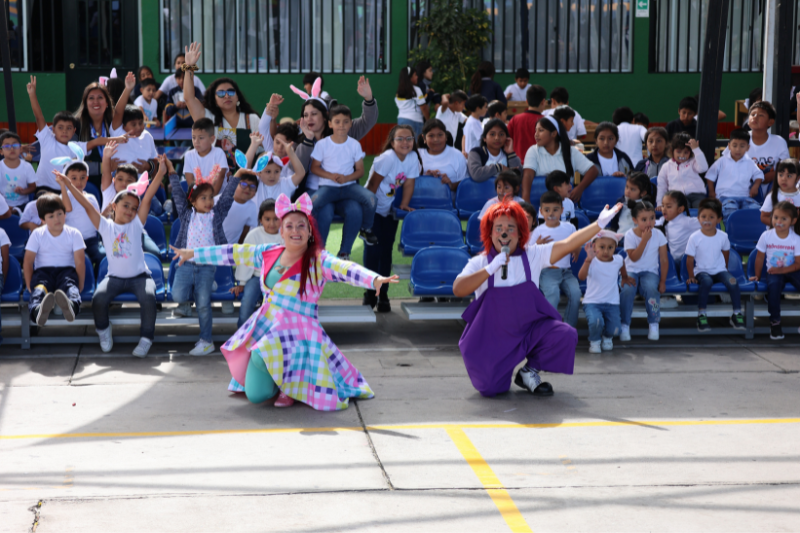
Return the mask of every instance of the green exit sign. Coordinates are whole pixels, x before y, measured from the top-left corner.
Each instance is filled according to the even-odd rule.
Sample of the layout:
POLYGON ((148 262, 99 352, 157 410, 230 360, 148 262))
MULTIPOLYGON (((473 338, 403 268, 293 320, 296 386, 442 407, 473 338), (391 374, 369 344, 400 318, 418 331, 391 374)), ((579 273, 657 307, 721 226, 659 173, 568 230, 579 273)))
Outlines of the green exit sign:
POLYGON ((649 0, 636 0, 636 17, 649 17, 649 0))

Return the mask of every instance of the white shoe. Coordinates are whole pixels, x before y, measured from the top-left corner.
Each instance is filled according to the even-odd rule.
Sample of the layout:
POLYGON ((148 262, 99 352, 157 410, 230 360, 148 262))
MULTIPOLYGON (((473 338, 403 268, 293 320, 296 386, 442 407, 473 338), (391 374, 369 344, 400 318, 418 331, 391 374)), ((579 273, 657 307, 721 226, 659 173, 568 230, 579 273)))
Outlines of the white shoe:
POLYGON ((146 357, 151 347, 153 342, 146 338, 142 337, 134 350, 131 354, 137 357, 142 358, 146 357))
POLYGON ((222 304, 222 313, 225 314, 233 314, 234 312, 234 306, 232 301, 223 301, 222 304))
POLYGON ((192 317, 192 311, 191 302, 185 302, 187 303, 179 304, 174 310, 173 308, 172 316, 177 318, 186 317, 192 317))
POLYGON ((530 369, 524 368, 518 373, 525 387, 532 393, 542 382, 541 378, 537 371, 530 369))
POLYGON ((601 347, 603 351, 609 351, 613 350, 613 338, 607 338, 603 337, 601 347))
POLYGON ((678 302, 675 296, 662 296, 660 299, 660 308, 664 309, 678 308, 678 302))
POLYGON ((105 353, 107 353, 111 351, 113 347, 113 341, 111 325, 109 323, 109 327, 104 330, 96 330, 99 337, 101 350, 105 353))
POLYGON ((199 340, 196 344, 195 348, 189 352, 189 355, 196 356, 202 356, 211 354, 215 351, 215 347, 213 342, 208 342, 203 340, 199 340))
POLYGON ((620 331, 619 335, 620 341, 625 342, 629 341, 631 340, 630 331, 630 326, 628 325, 621 325, 620 327, 620 331))
POLYGON ((598 354, 602 353, 601 345, 601 341, 590 341, 589 352, 590 353, 594 354, 598 354))
POLYGON ((75 318, 75 312, 72 306, 72 303, 65 292, 59 289, 55 291, 54 295, 57 306, 57 310, 61 311, 61 315, 69 322, 73 322, 75 318))
POLYGON ((652 341, 656 341, 659 340, 659 324, 655 323, 653 324, 649 324, 649 328, 648 339, 652 341))

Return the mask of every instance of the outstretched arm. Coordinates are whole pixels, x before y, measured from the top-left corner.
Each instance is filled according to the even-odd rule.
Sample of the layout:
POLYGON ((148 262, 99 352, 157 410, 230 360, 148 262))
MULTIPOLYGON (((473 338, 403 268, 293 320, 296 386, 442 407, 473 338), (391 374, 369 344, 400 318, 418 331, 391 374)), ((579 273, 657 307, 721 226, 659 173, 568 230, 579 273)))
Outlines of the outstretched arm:
POLYGON ((579 249, 609 223, 622 208, 622 204, 618 203, 612 208, 606 207, 600 215, 597 221, 586 227, 577 231, 564 240, 554 243, 551 253, 550 264, 554 264, 561 259, 579 249))
POLYGON ((151 202, 157 191, 160 187, 164 177, 169 169, 170 173, 175 173, 171 163, 165 154, 157 156, 160 164, 158 172, 151 182, 142 198, 137 214, 142 224, 146 223, 149 214, 151 202))
POLYGON ((344 283, 359 288, 379 290, 384 283, 399 283, 399 276, 383 277, 353 262, 339 259, 327 253, 323 253, 322 270, 323 276, 326 281, 344 283))
POLYGON ((224 245, 198 248, 194 249, 180 249, 170 245, 170 248, 174 254, 173 259, 179 259, 179 266, 189 260, 202 264, 237 266, 246 266, 256 268, 261 268, 263 260, 263 253, 274 247, 280 245, 274 244, 252 245, 248 244, 240 245, 224 245))
MULTIPOLYGON (((185 78, 184 86, 183 90, 185 103, 194 121, 200 120, 205 117, 205 109, 203 103, 195 97, 194 74, 193 70, 187 69, 184 74, 185 78)), ((196 66, 198 60, 201 54, 200 47, 200 43, 194 42, 189 46, 185 48, 185 55, 186 65, 196 66)))
POLYGON ((30 76, 30 81, 26 86, 35 120, 37 129, 37 132, 43 130, 47 125, 47 124, 40 106, 36 92, 37 86, 37 81, 35 76, 30 76))

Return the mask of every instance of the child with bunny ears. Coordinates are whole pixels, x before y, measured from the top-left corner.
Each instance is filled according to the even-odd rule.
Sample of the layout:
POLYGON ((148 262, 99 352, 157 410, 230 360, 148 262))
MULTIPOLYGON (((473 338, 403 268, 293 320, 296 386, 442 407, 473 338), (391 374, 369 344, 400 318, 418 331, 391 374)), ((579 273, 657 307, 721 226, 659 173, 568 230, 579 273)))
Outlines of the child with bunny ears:
POLYGON ((258 187, 255 197, 255 202, 258 206, 267 199, 276 199, 281 193, 291 197, 305 176, 305 170, 295 152, 291 143, 286 143, 282 140, 280 135, 276 135, 270 145, 282 150, 288 155, 291 165, 285 164, 283 160, 270 150, 256 159, 256 153, 259 145, 266 145, 265 138, 259 132, 251 134, 251 145, 246 155, 237 150, 236 156, 237 164, 247 172, 256 175, 258 179, 258 187), (292 168, 298 170, 292 173, 292 168), (291 171, 287 174, 286 169, 291 171))
POLYGON ((108 315, 109 305, 120 293, 133 293, 140 305, 141 315, 140 340, 133 352, 133 356, 146 357, 154 339, 157 303, 155 294, 156 286, 146 265, 144 253, 141 244, 150 204, 168 170, 174 174, 174 169, 165 155, 160 155, 158 173, 150 183, 146 171, 138 181, 116 194, 112 203, 112 219, 101 217, 99 210, 66 176, 57 173, 56 179, 67 188, 84 210, 94 227, 103 239, 108 265, 108 274, 98 286, 92 300, 93 315, 102 351, 109 352, 113 346, 113 338, 108 315))

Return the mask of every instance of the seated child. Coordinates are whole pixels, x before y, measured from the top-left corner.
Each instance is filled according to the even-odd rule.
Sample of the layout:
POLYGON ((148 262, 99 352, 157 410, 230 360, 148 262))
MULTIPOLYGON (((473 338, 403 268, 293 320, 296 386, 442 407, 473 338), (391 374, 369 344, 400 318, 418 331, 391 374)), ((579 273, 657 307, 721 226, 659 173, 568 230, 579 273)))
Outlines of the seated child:
POLYGON ((64 202, 57 195, 45 194, 36 201, 39 218, 46 224, 33 231, 26 245, 23 269, 26 286, 30 294, 30 320, 41 326, 45 325, 53 308, 58 305, 67 321, 72 322, 80 310, 82 291, 85 278, 85 267, 84 242, 78 230, 65 224, 66 210, 64 202))
POLYGON ((578 279, 586 282, 586 292, 583 299, 584 309, 589 329, 590 353, 600 353, 613 350, 613 337, 620 333, 620 302, 619 277, 621 276, 623 283, 633 283, 632 279, 628 277, 625 268, 623 257, 615 254, 616 247, 623 235, 602 229, 593 239, 584 246, 586 258, 578 274, 578 279))
POLYGON ((500 202, 507 197, 511 197, 514 201, 519 202, 523 200, 519 195, 519 190, 521 181, 518 173, 512 170, 504 170, 499 173, 495 179, 495 188, 497 193, 497 197, 493 197, 486 202, 480 212, 478 218, 481 219, 489 208, 493 205, 500 202))
POLYGON ((515 83, 511 84, 505 89, 504 93, 508 101, 513 101, 526 102, 526 92, 529 85, 530 74, 528 70, 524 68, 518 68, 515 74, 515 83))
MULTIPOLYGON (((203 118, 192 124, 192 139, 193 149, 186 152, 184 156, 184 165, 183 172, 189 188, 193 187, 196 174, 198 170, 202 176, 208 176, 212 169, 216 168, 217 176, 211 176, 214 188, 214 196, 222 189, 229 168, 224 150, 214 145, 216 141, 214 124, 211 119, 203 118)), ((175 192, 173 189, 173 197, 175 192)))
MULTIPOLYGON (((240 168, 236 174, 241 179, 234 195, 234 200, 228 213, 223 222, 223 229, 228 244, 241 244, 250 230, 258 225, 258 207, 253 200, 258 186, 258 177, 251 171, 240 168)), ((220 202, 220 195, 215 198, 215 202, 220 202)))
POLYGON ((480 146, 472 149, 468 156, 467 167, 472 180, 476 182, 483 182, 505 170, 515 169, 522 173, 522 164, 513 148, 513 142, 508 135, 508 129, 505 123, 499 119, 492 119, 484 126, 480 141, 480 146))
POLYGON ((146 78, 141 81, 140 86, 141 93, 134 101, 134 105, 138 107, 144 115, 147 122, 152 122, 155 127, 161 127, 161 122, 158 116, 158 101, 155 96, 158 86, 153 78, 146 78))
POLYGON ((519 204, 525 212, 528 223, 528 228, 529 232, 533 232, 534 228, 538 225, 538 209, 533 205, 523 200, 518 202, 519 204))
POLYGON ((645 138, 645 142, 649 156, 641 161, 635 166, 635 171, 644 173, 650 178, 657 177, 663 165, 670 161, 667 152, 667 148, 669 145, 668 135, 666 129, 659 127, 648 128, 645 138))
POLYGON ((657 183, 657 205, 661 208, 663 195, 668 191, 677 190, 685 194, 689 203, 690 207, 697 207, 706 196, 706 190, 705 183, 699 174, 708 171, 708 166, 705 156, 699 147, 698 141, 683 133, 678 133, 671 140, 672 158, 659 172, 657 183))
MULTIPOLYGON (((19 227, 28 231, 31 232, 44 224, 39 217, 37 208, 36 201, 31 201, 25 207, 19 221, 19 227)), ((40 191, 37 195, 37 199, 46 194, 53 194, 45 191, 40 191)))
POLYGON ((755 267, 755 275, 750 281, 757 281, 761 279, 763 268, 766 262, 767 272, 767 297, 771 328, 770 339, 777 340, 784 338, 781 325, 781 296, 787 282, 792 283, 796 289, 800 289, 800 229, 797 207, 786 200, 776 204, 772 214, 772 228, 762 234, 756 246, 757 252, 755 267))
POLYGON ((543 116, 554 115, 557 108, 568 107, 575 113, 573 123, 567 130, 569 139, 574 143, 587 134, 584 118, 573 108, 569 106, 569 94, 566 88, 562 87, 555 87, 550 94, 550 108, 543 111, 543 116))
MULTIPOLYGON (((85 253, 96 271, 105 254, 103 244, 82 203, 79 203, 73 193, 68 191, 69 203, 72 208, 67 210, 65 223, 81 233, 85 246, 85 253)), ((88 180, 88 166, 83 160, 72 160, 74 161, 65 165, 63 173, 86 200, 99 212, 100 207, 95 196, 84 191, 88 180)))
POLYGON ((256 159, 256 153, 258 145, 264 142, 260 133, 251 134, 251 144, 246 155, 248 163, 248 168, 252 168, 257 178, 258 186, 254 201, 256 205, 260 205, 267 199, 276 200, 279 195, 284 194, 290 199, 306 175, 305 169, 294 150, 292 142, 284 139, 284 135, 280 130, 287 125, 280 125, 276 134, 272 145, 276 152, 267 152, 256 159), (287 164, 278 153, 284 153, 291 165, 287 164), (297 172, 291 172, 293 168, 298 169, 297 172))
POLYGON ((621 324, 620 341, 629 341, 634 298, 638 292, 644 299, 649 329, 648 340, 659 340, 660 305, 661 294, 666 290, 665 285, 668 268, 667 239, 661 231, 654 231, 655 219, 655 209, 650 202, 643 201, 636 204, 632 210, 632 216, 636 225, 625 234, 626 268, 629 277, 633 278, 633 283, 622 287, 620 295, 621 324))
POLYGON ((498 119, 506 123, 508 122, 507 117, 507 107, 506 103, 495 100, 495 101, 490 102, 489 106, 488 106, 486 115, 481 123, 484 128, 488 120, 494 119, 498 119))
POLYGON ((481 95, 473 95, 468 98, 465 104, 465 110, 468 115, 468 117, 464 124, 463 131, 463 146, 462 151, 466 158, 475 147, 480 147, 480 141, 483 130, 481 123, 481 118, 487 113, 488 107, 488 101, 481 95))
POLYGON ((784 159, 777 164, 776 169, 776 178, 777 186, 773 186, 769 195, 765 199, 761 211, 761 222, 771 228, 773 206, 786 200, 794 205, 800 205, 800 200, 798 188, 798 184, 800 181, 800 162, 795 159, 784 159))
POLYGON ((569 199, 569 195, 572 189, 572 185, 570 179, 564 171, 556 170, 549 173, 546 177, 545 184, 548 191, 552 191, 558 193, 562 199, 562 210, 561 221, 572 223, 577 229, 578 225, 578 220, 576 216, 576 210, 573 201, 569 199))
POLYGON ((595 150, 586 157, 594 163, 598 170, 600 176, 607 176, 624 177, 632 171, 634 167, 632 161, 626 153, 616 148, 619 139, 620 133, 617 126, 610 122, 602 122, 596 127, 595 136, 597 146, 595 150))
MULTIPOLYGON (((568 300, 566 310, 562 321, 576 328, 581 296, 581 292, 579 284, 570 267, 570 256, 569 254, 554 264, 544 267, 541 271, 539 282, 539 287, 549 303, 557 310, 561 293, 565 294, 568 300)), ((544 218, 544 224, 538 225, 531 235, 530 241, 539 244, 562 241, 576 231, 576 227, 570 223, 561 221, 561 216, 563 209, 561 196, 557 193, 548 191, 542 195, 540 206, 540 216, 544 218)))
POLYGON ((626 232, 634 227, 634 223, 632 215, 632 210, 636 203, 646 200, 652 203, 653 199, 651 193, 652 184, 647 176, 640 172, 633 172, 626 180, 626 184, 623 197, 617 200, 618 203, 622 203, 623 207, 613 220, 609 223, 608 228, 624 235, 626 232))
POLYGON ((719 197, 722 207, 723 219, 725 224, 732 213, 740 209, 760 209, 760 204, 755 198, 758 194, 764 176, 762 172, 750 158, 746 156, 749 146, 750 136, 745 130, 738 128, 731 132, 727 153, 712 164, 705 177, 708 183, 708 195, 711 199, 719 197))
MULTIPOLYGON (((224 175, 218 163, 212 167, 206 175, 202 174, 199 166, 195 167, 195 175, 187 194, 181 188, 179 175, 171 174, 170 179, 174 204, 181 224, 173 249, 196 248, 228 243, 223 228, 223 223, 231 207, 240 178, 236 175, 229 181, 218 202, 214 200, 215 181, 221 182, 224 175)), ((215 348, 212 338, 212 330, 213 320, 211 306, 211 296, 216 267, 190 261, 176 267, 172 289, 173 299, 179 306, 173 311, 173 315, 178 317, 191 315, 190 299, 195 301, 199 318, 200 330, 200 338, 189 354, 200 356, 211 354, 215 348)), ((201 123, 208 119, 200 119, 196 124, 201 123)))
MULTIPOLYGON (((8 272, 10 261, 9 259, 10 241, 6 232, 0 227, 0 294, 3 291, 4 283, 8 276, 8 272)), ((2 345, 2 335, 0 334, 0 345, 2 345)), ((0 323, 0 333, 1 331, 2 326, 0 323)))
MULTIPOLYGON (((574 126, 577 114, 571 107, 564 105, 565 106, 560 106, 554 109, 546 110, 551 112, 542 114, 545 116, 551 116, 560 122, 564 130, 568 132, 576 127, 574 126)), ((570 139, 572 145, 577 144, 577 141, 570 139)))
POLYGON ((706 311, 709 294, 714 283, 722 283, 728 291, 732 299, 733 314, 730 319, 731 326, 740 330, 746 329, 741 309, 741 294, 736 278, 728 271, 730 243, 726 233, 716 228, 723 216, 722 206, 719 200, 708 198, 699 203, 698 219, 702 227, 690 236, 685 250, 687 274, 686 284, 698 284, 698 310, 697 329, 701 332, 710 331, 706 311))
POLYGON ((22 144, 20 138, 16 133, 6 132, 0 136, 0 147, 3 157, 0 163, 0 193, 9 207, 22 209, 28 202, 28 195, 36 191, 36 174, 31 164, 20 157, 22 144))
MULTIPOLYGON (((319 177, 319 187, 312 197, 314 217, 325 206, 346 200, 353 200, 361 206, 360 236, 368 247, 377 243, 377 239, 372 230, 376 206, 375 195, 363 187, 358 186, 358 181, 364 174, 364 153, 359 142, 348 135, 353 122, 350 109, 346 106, 339 105, 330 110, 329 125, 333 133, 315 144, 311 157, 310 174, 319 177)), ((319 227, 320 233, 326 240, 329 228, 319 227)), ((410 142, 414 143, 414 137, 412 133, 410 142)))
POLYGON ((171 89, 167 95, 166 100, 167 102, 163 111, 163 119, 162 121, 165 125, 173 116, 177 116, 177 121, 176 126, 179 128, 185 128, 192 127, 193 121, 191 114, 186 104, 183 90, 185 73, 181 69, 177 69, 174 75, 176 86, 171 89))
POLYGON ((761 188, 762 192, 766 195, 771 184, 775 178, 776 165, 781 161, 790 157, 787 142, 783 137, 770 133, 770 129, 774 123, 777 115, 773 106, 768 102, 762 100, 750 105, 749 112, 748 125, 751 131, 749 148, 747 154, 763 172, 764 178, 761 188))
POLYGON ((102 237, 107 253, 108 274, 97 287, 91 301, 95 325, 103 352, 110 352, 113 346, 113 338, 108 313, 111 302, 122 293, 133 293, 140 306, 141 320, 139 341, 133 352, 134 356, 145 358, 154 340, 156 315, 156 287, 145 261, 144 253, 140 245, 149 210, 148 202, 154 197, 171 163, 162 154, 158 173, 150 184, 145 181, 117 194, 112 203, 112 219, 104 218, 94 204, 65 175, 59 175, 57 179, 65 184, 71 194, 82 207, 93 225, 102 237), (139 195, 144 193, 140 204, 139 195))
POLYGON ((468 98, 465 92, 457 90, 448 95, 443 95, 441 104, 437 110, 435 118, 442 121, 451 137, 455 146, 461 148, 461 143, 459 137, 459 126, 465 124, 467 117, 463 112, 468 98))
POLYGON ((667 239, 670 252, 676 264, 676 271, 680 271, 680 264, 690 236, 701 228, 700 223, 697 218, 690 216, 688 200, 681 191, 667 191, 662 198, 663 205, 661 211, 663 216, 656 222, 656 226, 664 233, 667 239))
POLYGON ((682 99, 679 104, 679 118, 669 122, 666 127, 667 132, 670 140, 677 134, 684 133, 693 138, 696 137, 696 130, 697 124, 696 117, 698 110, 698 101, 693 97, 689 96, 682 99))
POLYGON ((618 134, 617 136, 619 149, 627 155, 632 163, 631 167, 634 168, 643 157, 642 152, 642 143, 648 130, 644 126, 632 124, 634 117, 633 111, 627 107, 620 107, 615 110, 612 117, 612 122, 618 127, 618 134))
MULTIPOLYGON (((237 296, 241 295, 241 304, 237 327, 241 327, 244 323, 254 312, 257 304, 261 300, 262 292, 260 283, 261 277, 261 269, 243 265, 238 265, 235 270, 235 275, 238 285, 232 288, 231 292, 237 296)), ((244 240, 244 244, 258 245, 265 244, 282 244, 283 241, 279 233, 280 229, 280 220, 275 213, 275 199, 267 199, 260 204, 258 215, 259 225, 250 230, 244 240)))
POLYGON ((460 151, 455 149, 452 145, 452 140, 444 123, 437 119, 430 119, 424 125, 418 141, 418 150, 426 175, 439 178, 443 184, 447 185, 454 194, 460 183, 467 178, 467 163, 460 151))

